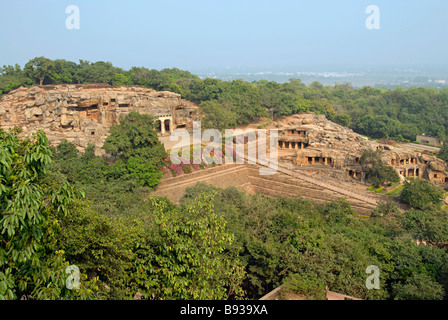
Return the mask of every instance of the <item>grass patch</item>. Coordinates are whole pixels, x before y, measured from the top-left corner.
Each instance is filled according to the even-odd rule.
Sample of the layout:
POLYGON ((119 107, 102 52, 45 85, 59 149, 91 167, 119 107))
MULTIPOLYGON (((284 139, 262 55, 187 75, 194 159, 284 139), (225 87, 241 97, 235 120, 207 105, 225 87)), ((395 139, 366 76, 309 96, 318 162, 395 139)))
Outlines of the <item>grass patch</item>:
POLYGON ((273 121, 272 119, 268 119, 268 120, 259 125, 258 124, 258 129, 262 129, 263 127, 268 125, 269 124, 273 121))
POLYGON ((401 193, 402 189, 404 186, 405 185, 401 185, 387 193, 386 194, 386 195, 393 196, 397 196, 401 193))
POLYGON ((397 183, 393 183, 389 185, 390 187, 395 189, 396 187, 401 186, 401 182, 395 182, 397 183))

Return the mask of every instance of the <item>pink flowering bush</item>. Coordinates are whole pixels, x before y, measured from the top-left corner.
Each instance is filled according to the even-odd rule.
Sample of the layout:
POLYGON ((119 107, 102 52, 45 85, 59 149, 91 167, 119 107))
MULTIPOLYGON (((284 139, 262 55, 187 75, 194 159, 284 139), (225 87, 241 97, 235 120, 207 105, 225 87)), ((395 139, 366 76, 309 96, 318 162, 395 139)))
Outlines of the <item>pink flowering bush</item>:
POLYGON ((378 139, 378 142, 383 144, 394 145, 395 143, 395 141, 387 139, 381 138, 382 139, 378 139))
MULTIPOLYGON (((163 165, 162 170, 164 174, 171 173, 172 176, 177 176, 183 173, 187 174, 193 172, 194 170, 198 170, 206 168, 208 166, 215 166, 216 164, 213 160, 217 161, 218 159, 222 159, 221 163, 225 163, 225 155, 231 153, 234 162, 242 159, 242 156, 238 155, 233 147, 227 147, 223 142, 222 149, 213 149, 210 154, 203 158, 203 146, 190 146, 190 152, 189 159, 182 155, 181 160, 180 158, 181 163, 177 164, 173 164, 170 157, 166 158, 163 165), (194 164, 193 161, 195 155, 200 157, 201 161, 199 164, 194 164)), ((244 143, 247 143, 247 137, 241 136, 238 138, 243 139, 244 137, 244 143)))
POLYGON ((201 149, 196 146, 192 146, 190 149, 190 158, 188 159, 183 155, 180 160, 182 162, 178 164, 173 164, 169 156, 164 160, 164 164, 162 170, 165 173, 170 173, 174 176, 177 176, 183 173, 190 173, 194 170, 204 169, 206 165, 202 164, 193 164, 193 157, 195 152, 201 154, 201 149))

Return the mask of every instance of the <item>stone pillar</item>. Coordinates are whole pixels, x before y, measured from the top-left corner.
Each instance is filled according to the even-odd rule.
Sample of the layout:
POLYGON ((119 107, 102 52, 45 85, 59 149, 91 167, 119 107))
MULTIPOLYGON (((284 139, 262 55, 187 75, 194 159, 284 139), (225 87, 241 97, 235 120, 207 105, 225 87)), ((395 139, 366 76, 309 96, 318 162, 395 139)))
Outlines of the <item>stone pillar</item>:
POLYGON ((171 132, 173 129, 173 119, 171 115, 166 115, 164 116, 159 116, 158 119, 160 121, 161 127, 161 134, 163 135, 165 134, 167 130, 165 128, 165 121, 169 121, 168 131, 171 132))
POLYGON ((327 158, 326 157, 322 158, 324 159, 324 165, 327 165, 327 158))
POLYGON ((163 136, 165 132, 164 121, 162 117, 161 119, 159 119, 161 127, 161 133, 163 136))

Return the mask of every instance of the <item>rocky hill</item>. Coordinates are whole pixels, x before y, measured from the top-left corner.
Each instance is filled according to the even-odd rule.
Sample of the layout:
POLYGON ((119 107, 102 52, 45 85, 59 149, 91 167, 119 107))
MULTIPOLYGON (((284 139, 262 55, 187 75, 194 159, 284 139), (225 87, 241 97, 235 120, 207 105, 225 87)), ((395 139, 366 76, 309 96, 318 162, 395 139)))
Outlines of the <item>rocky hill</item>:
POLYGON ((311 167, 323 174, 327 173, 339 179, 344 179, 348 177, 363 181, 368 178, 368 172, 366 167, 361 165, 360 160, 365 149, 378 150, 383 150, 381 157, 384 163, 393 167, 402 179, 410 177, 418 177, 438 183, 448 183, 448 167, 446 162, 432 155, 421 153, 399 145, 395 146, 379 143, 354 132, 347 128, 326 119, 325 115, 305 114, 299 114, 279 119, 271 124, 266 128, 279 130, 279 151, 285 150, 291 153, 283 157, 284 161, 289 161, 295 165, 300 166, 311 167), (328 166, 334 170, 327 170, 328 166), (321 168, 326 170, 318 170, 321 168))
POLYGON ((101 147, 109 132, 109 128, 114 124, 118 124, 120 117, 125 115, 132 111, 137 111, 144 114, 150 114, 159 120, 159 126, 161 134, 170 132, 178 127, 190 128, 197 109, 196 105, 181 98, 179 94, 168 92, 161 92, 136 86, 115 87, 105 84, 84 84, 80 85, 63 85, 33 86, 29 88, 21 87, 3 96, 0 102, 0 127, 7 129, 18 125, 22 130, 22 136, 40 129, 44 130, 52 144, 58 144, 61 140, 66 139, 81 149, 86 147, 89 142, 101 147))

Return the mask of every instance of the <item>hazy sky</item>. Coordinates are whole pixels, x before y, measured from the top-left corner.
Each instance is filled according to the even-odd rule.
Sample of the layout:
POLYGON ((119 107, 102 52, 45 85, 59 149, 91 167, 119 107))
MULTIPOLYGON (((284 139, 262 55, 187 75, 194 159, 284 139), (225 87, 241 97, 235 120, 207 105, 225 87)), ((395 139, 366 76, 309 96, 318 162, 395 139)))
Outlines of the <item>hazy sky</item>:
POLYGON ((29 60, 40 55, 53 59, 60 58, 77 62, 81 59, 91 61, 111 61, 114 65, 127 69, 133 66, 142 66, 159 69, 169 67, 193 70, 203 67, 261 67, 343 65, 367 66, 382 65, 448 65, 448 0, 442 0, 268 0, 162 0, 157 1, 121 0, 18 0, 10 1, 0 0, 0 65, 17 64, 22 66, 29 60), (380 10, 380 30, 367 30, 365 23, 368 16, 365 11, 368 5, 376 5, 380 10), (80 9, 80 28, 73 30, 66 29, 66 7, 74 4, 80 9))

